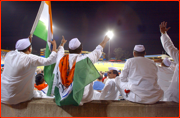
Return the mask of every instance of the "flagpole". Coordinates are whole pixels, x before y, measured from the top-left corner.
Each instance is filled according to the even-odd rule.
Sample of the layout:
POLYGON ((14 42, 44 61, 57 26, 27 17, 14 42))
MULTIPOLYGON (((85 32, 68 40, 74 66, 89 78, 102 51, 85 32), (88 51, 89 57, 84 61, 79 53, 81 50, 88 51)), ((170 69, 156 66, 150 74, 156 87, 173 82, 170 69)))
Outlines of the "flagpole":
POLYGON ((32 36, 33 38, 33 34, 38 23, 39 19, 44 7, 45 1, 41 1, 41 4, 38 12, 35 20, 32 28, 30 33, 32 36))

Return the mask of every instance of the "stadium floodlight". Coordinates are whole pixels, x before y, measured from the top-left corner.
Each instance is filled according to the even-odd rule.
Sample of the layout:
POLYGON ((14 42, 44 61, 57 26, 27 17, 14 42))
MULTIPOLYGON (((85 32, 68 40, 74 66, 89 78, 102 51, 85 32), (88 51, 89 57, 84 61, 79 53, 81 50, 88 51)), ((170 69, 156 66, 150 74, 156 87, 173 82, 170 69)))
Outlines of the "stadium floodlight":
POLYGON ((112 31, 109 31, 105 34, 111 39, 112 39, 114 35, 112 31))

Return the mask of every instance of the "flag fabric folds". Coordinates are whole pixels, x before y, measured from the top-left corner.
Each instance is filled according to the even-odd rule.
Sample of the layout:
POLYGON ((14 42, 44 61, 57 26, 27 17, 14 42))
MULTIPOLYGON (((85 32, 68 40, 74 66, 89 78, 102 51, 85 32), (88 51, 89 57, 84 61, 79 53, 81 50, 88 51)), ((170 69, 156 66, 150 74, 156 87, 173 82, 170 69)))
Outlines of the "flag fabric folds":
POLYGON ((74 105, 78 106, 80 103, 82 99, 84 91, 85 86, 86 86, 95 80, 100 76, 99 72, 97 70, 94 65, 88 57, 84 59, 77 62, 76 63, 75 68, 73 81, 69 87, 67 88, 62 84, 60 76, 58 69, 58 66, 54 72, 55 78, 54 76, 55 83, 54 90, 55 100, 56 104, 60 106, 69 105, 74 105))
MULTIPOLYGON (((32 34, 47 42, 46 47, 45 54, 45 58, 49 57, 49 56, 51 53, 51 48, 52 48, 50 43, 48 41, 53 39, 53 26, 52 19, 51 2, 49 1, 42 1, 37 15, 31 31, 30 34, 32 34)), ((44 78, 47 83, 51 89, 52 82, 51 78, 53 78, 52 75, 53 77, 53 72, 55 64, 51 64, 53 65, 45 66, 44 69, 44 78)))

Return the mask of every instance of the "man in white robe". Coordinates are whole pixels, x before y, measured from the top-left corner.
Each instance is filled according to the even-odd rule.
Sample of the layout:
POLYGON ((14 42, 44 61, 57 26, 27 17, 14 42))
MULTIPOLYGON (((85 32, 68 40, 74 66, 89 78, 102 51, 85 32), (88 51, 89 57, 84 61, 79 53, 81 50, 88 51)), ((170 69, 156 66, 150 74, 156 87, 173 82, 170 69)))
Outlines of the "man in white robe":
POLYGON ((174 74, 174 70, 173 70, 170 68, 171 62, 168 58, 164 58, 166 59, 162 59, 164 60, 162 61, 160 66, 156 66, 158 67, 158 84, 164 92, 167 90, 171 82, 173 74, 174 74))
POLYGON ((179 103, 179 50, 175 47, 167 33, 167 32, 170 28, 171 27, 167 28, 166 29, 167 23, 168 22, 162 22, 159 27, 160 27, 161 37, 160 37, 162 45, 164 49, 173 59, 176 64, 176 65, 173 77, 172 76, 172 81, 169 87, 165 93, 165 96, 168 98, 165 100, 169 101, 173 101, 179 103))
POLYGON ((120 94, 116 86, 115 81, 115 79, 118 75, 119 77, 118 69, 114 67, 110 67, 108 68, 109 70, 107 75, 109 79, 107 80, 103 89, 100 96, 100 100, 118 100, 119 98, 119 94, 120 94))
POLYGON ((1 77, 1 102, 7 104, 18 104, 18 103, 30 100, 33 98, 34 83, 35 77, 35 71, 38 65, 39 66, 43 66, 50 65, 56 62, 56 55, 57 57, 56 48, 56 41, 54 40, 49 42, 53 45, 53 49, 52 52, 48 58, 39 57, 39 56, 31 54, 32 50, 31 43, 31 35, 29 38, 21 39, 16 42, 16 49, 15 51, 11 51, 7 53, 4 62, 4 70, 1 77))
MULTIPOLYGON (((91 53, 82 55, 81 53, 82 49, 82 45, 80 41, 76 38, 71 39, 69 42, 69 69, 71 69, 73 65, 74 62, 76 62, 76 63, 88 57, 92 62, 93 64, 97 62, 101 56, 103 51, 103 49, 108 41, 109 41, 109 39, 106 35, 104 39, 91 53)), ((87 102, 90 102, 93 98, 94 91, 93 88, 93 82, 89 84, 84 88, 84 90, 83 97, 80 103, 80 105, 82 105, 87 102)), ((60 69, 57 68, 59 68, 58 66, 61 59, 64 55, 64 47, 63 47, 66 42, 66 40, 64 39, 65 41, 63 42, 62 43, 60 47, 59 48, 60 51, 58 52, 57 56, 56 65, 54 71, 55 69, 54 73, 58 73, 55 71, 60 69)), ((52 91, 51 91, 53 95, 55 87, 55 86, 59 86, 56 84, 60 82, 59 81, 60 77, 61 77, 59 71, 58 74, 58 79, 54 79, 53 84, 52 91)))
POLYGON ((133 53, 134 57, 127 60, 121 73, 120 76, 115 79, 116 83, 116 84, 124 99, 134 102, 146 104, 151 104, 155 103, 160 100, 163 96, 163 91, 159 86, 157 83, 157 72, 158 70, 156 64, 152 61, 151 60, 144 57, 145 53, 145 49, 143 45, 135 45, 133 53))

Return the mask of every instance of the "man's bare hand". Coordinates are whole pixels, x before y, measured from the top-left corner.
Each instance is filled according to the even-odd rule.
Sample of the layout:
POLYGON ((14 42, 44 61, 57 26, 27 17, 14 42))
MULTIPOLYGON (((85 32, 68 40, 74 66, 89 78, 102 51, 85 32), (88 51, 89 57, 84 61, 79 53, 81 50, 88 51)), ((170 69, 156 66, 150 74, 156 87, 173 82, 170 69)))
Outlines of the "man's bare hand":
POLYGON ((104 40, 99 44, 104 48, 106 44, 110 39, 108 36, 105 36, 104 40))
POLYGON ((64 45, 67 41, 67 39, 66 41, 63 35, 62 37, 61 44, 59 45, 63 46, 64 46, 64 45))
POLYGON ((30 34, 29 36, 30 44, 32 41, 32 34, 30 34))
POLYGON ((164 21, 160 23, 162 24, 159 25, 160 29, 160 32, 164 34, 166 32, 170 29, 170 27, 166 28, 167 24, 168 23, 164 21))
POLYGON ((56 42, 53 38, 53 41, 49 40, 49 41, 52 45, 56 44, 56 42))
POLYGON ((49 40, 49 41, 53 46, 52 52, 53 51, 57 52, 56 51, 57 45, 56 46, 56 42, 53 38, 53 41, 49 40))
POLYGON ((105 42, 107 42, 111 39, 106 35, 104 39, 105 42))

